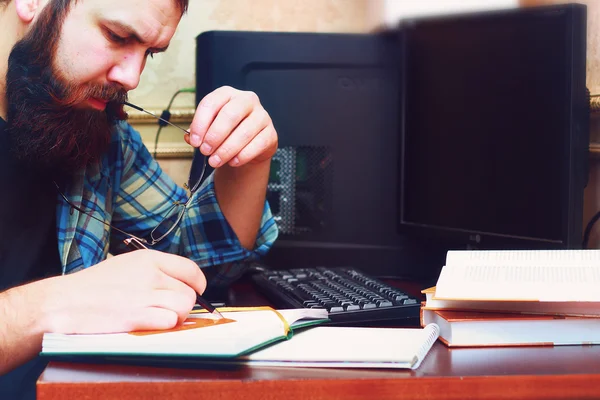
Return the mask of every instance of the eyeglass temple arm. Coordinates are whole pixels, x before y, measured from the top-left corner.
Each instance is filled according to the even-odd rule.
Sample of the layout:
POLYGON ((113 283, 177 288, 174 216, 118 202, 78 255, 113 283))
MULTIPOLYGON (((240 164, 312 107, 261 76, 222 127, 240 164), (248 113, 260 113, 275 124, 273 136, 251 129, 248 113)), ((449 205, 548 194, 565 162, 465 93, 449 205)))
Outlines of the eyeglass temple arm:
MULTIPOLYGON (((64 194, 60 189, 59 185, 54 181, 53 182, 58 192, 68 205, 81 212, 111 228, 128 237, 138 244, 144 248, 148 248, 143 244, 149 244, 145 239, 137 237, 120 229, 113 226, 105 221, 98 218, 72 203, 64 194)), ((125 243, 129 245, 126 238, 125 243)))
POLYGON ((134 248, 135 249, 141 250, 142 249, 149 249, 145 245, 140 242, 138 238, 131 236, 133 237, 128 238, 122 241, 126 244, 126 245, 134 248))
MULTIPOLYGON (((128 102, 124 102, 123 104, 152 116, 153 117, 170 125, 182 131, 186 134, 191 133, 181 127, 174 124, 138 106, 128 102)), ((207 157, 204 157, 202 171, 200 177, 200 181, 204 175, 206 169, 207 163, 208 165, 207 157)), ((190 187, 190 183, 185 183, 184 186, 189 190, 194 190, 194 187, 190 187)))
POLYGON ((181 127, 174 124, 169 121, 154 114, 140 107, 128 102, 124 102, 124 105, 126 105, 137 110, 145 113, 152 116, 157 119, 166 123, 182 131, 186 134, 189 134, 189 131, 181 127))

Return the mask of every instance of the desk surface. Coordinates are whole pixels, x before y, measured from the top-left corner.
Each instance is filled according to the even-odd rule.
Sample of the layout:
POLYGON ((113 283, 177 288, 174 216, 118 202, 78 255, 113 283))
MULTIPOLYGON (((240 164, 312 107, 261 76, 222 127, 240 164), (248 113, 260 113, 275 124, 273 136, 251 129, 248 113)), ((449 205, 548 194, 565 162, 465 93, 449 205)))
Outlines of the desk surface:
MULTIPOLYGON (((90 399, 121 398, 134 400, 152 398, 171 399, 224 398, 249 399, 299 399, 364 398, 383 399, 436 398, 443 399, 494 398, 600 398, 600 346, 529 347, 465 349, 449 349, 437 342, 418 370, 371 370, 246 367, 232 367, 224 369, 194 368, 169 368, 51 362, 37 382, 38 399, 90 399)), ((240 285, 231 295, 237 296, 231 304, 257 305, 266 302, 246 285, 240 285)))

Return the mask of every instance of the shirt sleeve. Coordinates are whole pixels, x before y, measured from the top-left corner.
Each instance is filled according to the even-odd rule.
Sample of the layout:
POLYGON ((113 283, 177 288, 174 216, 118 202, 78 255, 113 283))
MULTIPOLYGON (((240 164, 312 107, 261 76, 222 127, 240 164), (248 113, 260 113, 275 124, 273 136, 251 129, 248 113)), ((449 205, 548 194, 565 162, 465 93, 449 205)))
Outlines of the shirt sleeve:
MULTIPOLYGON (((226 285, 239 277, 251 263, 258 260, 268 252, 278 235, 278 231, 268 203, 265 202, 261 223, 253 250, 248 250, 243 247, 222 212, 217 201, 214 187, 213 174, 209 175, 194 194, 189 202, 187 192, 176 184, 160 167, 152 157, 143 143, 139 133, 127 124, 122 131, 122 153, 117 161, 122 165, 122 173, 115 180, 113 196, 114 210, 112 224, 118 229, 148 240, 153 229, 168 215, 173 212, 173 205, 187 203, 187 207, 180 206, 176 213, 182 211, 182 217, 177 226, 171 233, 152 248, 177 254, 190 258, 205 270, 210 286, 218 286, 226 285)), ((127 251, 122 242, 124 235, 113 230, 111 237, 111 251, 115 254, 127 251)))

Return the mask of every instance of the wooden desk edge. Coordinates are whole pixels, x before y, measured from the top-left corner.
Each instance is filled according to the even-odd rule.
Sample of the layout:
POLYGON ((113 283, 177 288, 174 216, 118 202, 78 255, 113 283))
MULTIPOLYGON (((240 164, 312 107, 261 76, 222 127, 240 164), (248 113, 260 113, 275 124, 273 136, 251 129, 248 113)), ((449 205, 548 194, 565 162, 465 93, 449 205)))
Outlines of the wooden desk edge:
POLYGON ((197 399, 200 395, 209 398, 262 399, 284 398, 288 400, 303 399, 338 399, 359 398, 392 399, 431 398, 447 400, 476 398, 481 399, 600 398, 600 374, 576 374, 574 375, 532 375, 441 377, 408 377, 377 379, 328 379, 248 380, 242 379, 220 380, 200 380, 120 382, 44 382, 42 375, 37 385, 37 399, 44 400, 125 398, 133 400, 155 398, 163 400, 178 399, 197 399))

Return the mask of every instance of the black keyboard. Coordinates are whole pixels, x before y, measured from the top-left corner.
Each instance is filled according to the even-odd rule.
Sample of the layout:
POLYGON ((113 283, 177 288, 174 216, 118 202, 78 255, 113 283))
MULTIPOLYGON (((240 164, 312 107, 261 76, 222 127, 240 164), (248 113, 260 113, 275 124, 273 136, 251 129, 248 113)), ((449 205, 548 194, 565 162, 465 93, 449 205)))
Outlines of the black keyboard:
POLYGON ((335 267, 336 268, 316 267, 284 270, 269 270, 258 272, 252 276, 253 282, 266 297, 278 308, 327 308, 332 325, 375 325, 381 321, 394 322, 418 325, 420 306, 420 301, 395 288, 384 283, 355 268, 335 267))

